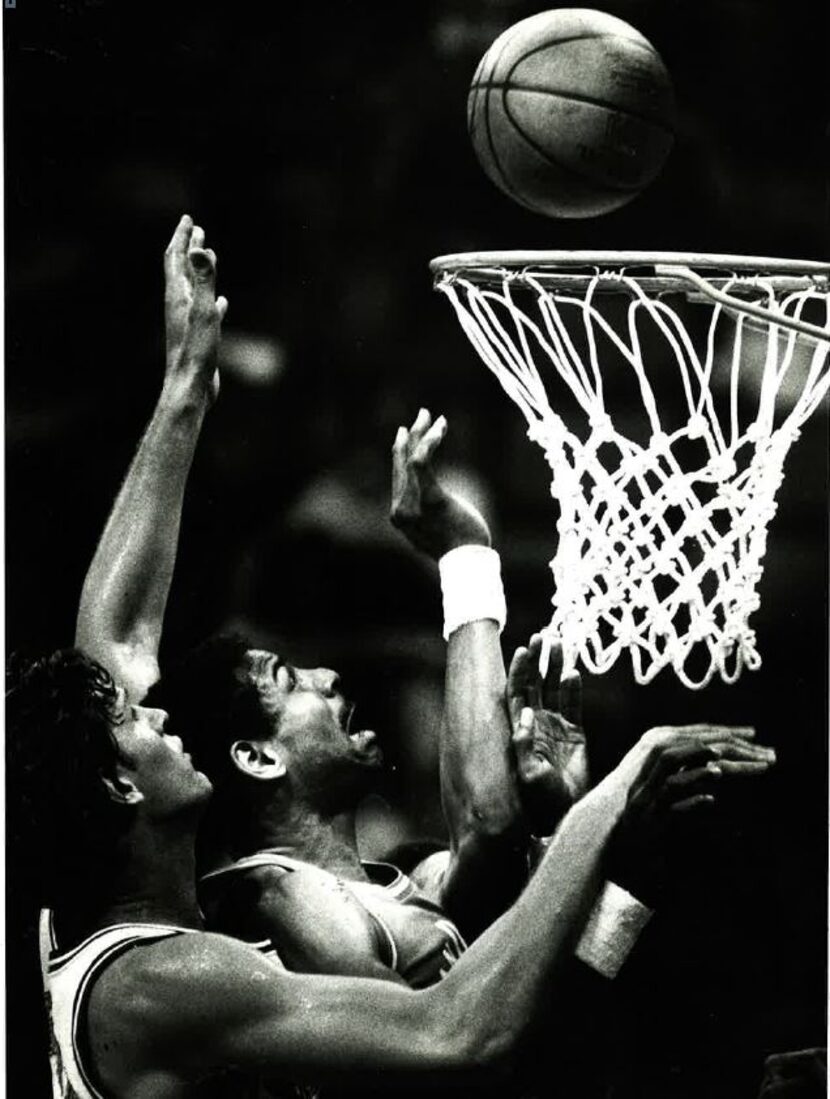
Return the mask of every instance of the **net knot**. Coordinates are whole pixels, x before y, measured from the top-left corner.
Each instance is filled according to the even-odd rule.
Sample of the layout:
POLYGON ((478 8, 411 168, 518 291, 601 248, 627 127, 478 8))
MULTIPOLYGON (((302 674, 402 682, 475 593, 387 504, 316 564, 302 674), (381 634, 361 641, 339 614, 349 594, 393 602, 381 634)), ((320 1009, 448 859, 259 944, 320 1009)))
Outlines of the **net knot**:
POLYGON ((560 448, 567 435, 567 430, 563 421, 555 412, 550 409, 543 419, 535 419, 530 422, 527 429, 528 438, 539 445, 547 452, 551 450, 560 448))
POLYGON ((672 631, 672 619, 670 615, 662 605, 658 604, 652 612, 652 628, 655 634, 666 637, 670 635, 672 631))
POLYGON ((704 641, 709 637, 715 637, 717 634, 717 625, 713 615, 707 609, 703 609, 696 613, 691 619, 688 631, 688 638, 692 643, 696 643, 704 641))
POLYGON ((655 430, 649 443, 649 450, 656 454, 664 454, 670 452, 670 440, 668 435, 662 430, 655 430))
POLYGON ((688 500, 689 490, 688 480, 685 474, 674 474, 666 480, 662 492, 665 503, 671 506, 677 506, 682 504, 688 500))
POLYGON ((733 477, 737 471, 737 466, 733 457, 728 454, 724 454, 712 459, 709 463, 708 470, 713 480, 720 482, 728 481, 733 477))
POLYGON ((601 412, 594 412, 589 419, 589 423, 595 443, 599 443, 612 440, 615 436, 615 432, 612 419, 605 411, 601 412))
POLYGON ((696 439, 704 437, 708 430, 708 424, 706 418, 700 414, 696 413, 691 416, 688 423, 687 434, 690 439, 696 439))

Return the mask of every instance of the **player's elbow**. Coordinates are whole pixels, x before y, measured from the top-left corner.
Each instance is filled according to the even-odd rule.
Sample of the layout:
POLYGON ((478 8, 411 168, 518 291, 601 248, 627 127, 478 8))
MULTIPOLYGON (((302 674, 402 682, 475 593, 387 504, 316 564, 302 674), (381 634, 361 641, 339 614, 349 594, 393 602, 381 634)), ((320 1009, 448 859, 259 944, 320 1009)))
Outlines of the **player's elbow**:
POLYGON ((457 818, 456 845, 459 851, 469 850, 479 852, 481 857, 489 857, 501 861, 503 854, 525 844, 527 837, 527 826, 517 799, 506 797, 488 799, 486 794, 469 798, 462 816, 457 818))
POLYGON ((515 1036, 507 1029, 497 1025, 486 1029, 476 1028, 467 1036, 463 1056, 470 1070, 475 1073, 486 1073, 489 1080, 507 1081, 512 1077, 513 1073, 516 1044, 515 1036))
POLYGON ((74 646, 102 665, 125 690, 129 701, 137 703, 143 699, 151 687, 159 680, 160 670, 154 646, 135 642, 121 643, 116 640, 93 619, 78 617, 74 646))

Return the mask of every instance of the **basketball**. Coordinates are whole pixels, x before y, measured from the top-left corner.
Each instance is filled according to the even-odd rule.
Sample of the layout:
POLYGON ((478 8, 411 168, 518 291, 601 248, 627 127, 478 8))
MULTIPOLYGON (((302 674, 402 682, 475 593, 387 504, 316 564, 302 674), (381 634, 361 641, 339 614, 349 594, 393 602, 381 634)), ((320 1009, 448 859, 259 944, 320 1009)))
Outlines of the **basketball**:
POLYGON ((560 9, 540 13, 516 23, 495 40, 477 67, 469 92, 467 111, 469 133, 479 162, 493 183, 520 204, 540 214, 562 218, 585 218, 609 212, 629 202, 658 175, 672 146, 674 125, 673 91, 666 68, 652 45, 635 29, 615 16, 588 9, 560 9))

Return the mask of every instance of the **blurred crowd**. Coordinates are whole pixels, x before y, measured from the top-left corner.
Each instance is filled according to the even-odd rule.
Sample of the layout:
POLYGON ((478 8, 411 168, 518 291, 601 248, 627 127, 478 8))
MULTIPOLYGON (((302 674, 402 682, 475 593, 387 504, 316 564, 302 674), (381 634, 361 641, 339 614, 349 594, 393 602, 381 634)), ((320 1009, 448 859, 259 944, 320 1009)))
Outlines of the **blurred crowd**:
MULTIPOLYGON (((605 0, 603 8, 631 22, 656 45, 674 79, 678 105, 677 145, 661 178, 626 208, 595 221, 550 222, 512 205, 479 171, 464 128, 466 87, 480 55, 503 28, 543 7, 513 0, 430 0, 402 7, 374 0, 324 0, 282 5, 20 0, 5 16, 6 166, 6 491, 7 647, 53 647, 70 640, 80 585, 99 531, 161 378, 160 254, 180 212, 190 212, 207 230, 220 258, 219 289, 230 299, 220 398, 207 426, 190 486, 166 642, 172 652, 219 628, 239 628, 297 661, 337 668, 366 725, 378 729, 391 765, 387 791, 366 806, 362 837, 367 854, 379 856, 406 839, 442 835, 435 757, 444 659, 437 577, 387 523, 391 446, 396 429, 424 406, 449 418, 445 473, 489 518, 502 557, 510 617, 504 639, 508 653, 548 619, 555 524, 546 463, 525 437, 522 419, 474 357, 445 302, 432 293, 427 263, 434 254, 489 248, 651 248, 827 258, 827 140, 819 90, 821 36, 806 4, 755 0, 605 0)), ((666 672, 651 688, 634 687, 626 666, 586 686, 586 725, 598 774, 650 723, 710 718, 754 724, 780 757, 776 805, 748 808, 705 896, 696 891, 693 872, 685 899, 688 951, 655 967, 656 994, 684 984, 687 994, 670 1021, 642 999, 621 1031, 621 1095, 755 1095, 763 1053, 821 1043, 823 1030, 826 822, 828 423, 824 406, 795 445, 773 526, 756 627, 765 665, 736 686, 689 695, 666 672), (654 1078, 638 1075, 647 1046, 654 1078)), ((11 941, 31 939, 26 919, 10 915, 11 941)), ((10 1052, 10 1070, 28 1064, 25 1040, 10 1052)), ((24 952, 8 973, 12 986, 29 965, 24 952)))

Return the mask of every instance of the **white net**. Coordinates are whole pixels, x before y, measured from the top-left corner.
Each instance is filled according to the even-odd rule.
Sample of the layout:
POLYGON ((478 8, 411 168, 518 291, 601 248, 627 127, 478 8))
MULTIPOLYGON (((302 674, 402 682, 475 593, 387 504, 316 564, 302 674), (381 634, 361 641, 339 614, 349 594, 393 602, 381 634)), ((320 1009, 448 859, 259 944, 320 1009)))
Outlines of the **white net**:
POLYGON ((796 278, 784 292, 780 280, 732 275, 720 280, 721 301, 698 292, 712 289, 692 272, 675 279, 675 295, 645 290, 648 282, 619 269, 590 273, 575 293, 572 278, 553 279, 543 270, 507 270, 485 279, 463 269, 441 272, 435 284, 450 300, 474 348, 527 419, 529 436, 542 448, 552 473, 552 494, 558 505, 558 544, 551 564, 555 585, 549 635, 560 637, 568 666, 579 662, 596 675, 606 671, 628 650, 637 682, 646 683, 669 664, 688 688, 704 687, 717 672, 729 684, 761 663, 750 619, 756 609, 767 535, 788 449, 830 386, 828 334, 804 319, 809 315, 827 327, 830 303, 826 279, 796 278), (550 364, 564 383, 553 395, 550 364), (760 307, 766 318, 761 324, 746 312, 760 307), (664 395, 668 383, 676 388, 670 400, 664 395))

